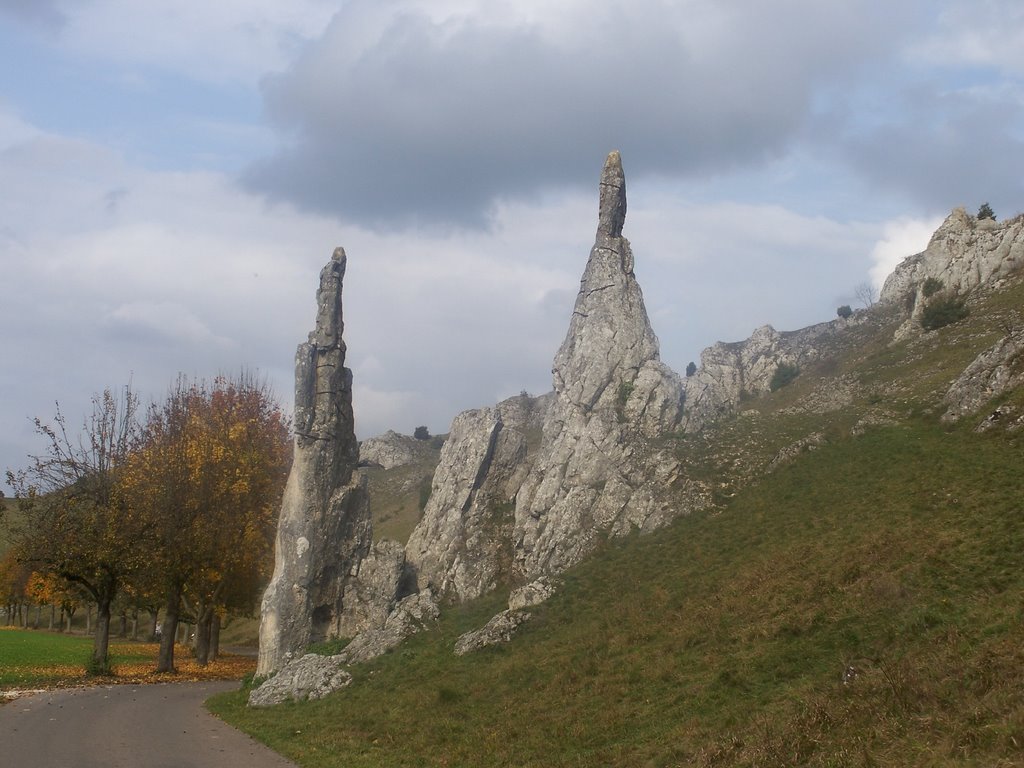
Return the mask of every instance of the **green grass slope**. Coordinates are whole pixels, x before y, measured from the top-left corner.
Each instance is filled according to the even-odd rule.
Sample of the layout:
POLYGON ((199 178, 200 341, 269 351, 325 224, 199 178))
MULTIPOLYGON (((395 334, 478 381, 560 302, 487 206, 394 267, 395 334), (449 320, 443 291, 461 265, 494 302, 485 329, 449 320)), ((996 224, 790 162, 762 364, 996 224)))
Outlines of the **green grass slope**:
MULTIPOLYGON (((304 766, 972 766, 1024 765, 1024 433, 972 431, 977 417, 953 428, 939 424, 941 394, 969 361, 998 336, 998 325, 1023 302, 1024 290, 1019 282, 1008 291, 974 300, 969 319, 917 340, 889 344, 896 319, 883 316, 850 329, 845 348, 773 395, 744 404, 747 411, 704 435, 672 439, 690 474, 708 481, 715 506, 651 535, 613 542, 566 575, 564 587, 542 607, 511 644, 459 658, 451 652, 458 634, 480 626, 503 605, 500 595, 446 613, 435 629, 415 637, 396 651, 355 670, 354 685, 322 701, 248 711, 244 691, 219 697, 209 704, 214 711, 304 766), (815 430, 825 437, 819 447, 765 472, 778 451, 815 430), (851 394, 823 414, 799 405, 842 379, 851 394)), ((1004 399, 1024 404, 1020 391, 1004 399)))

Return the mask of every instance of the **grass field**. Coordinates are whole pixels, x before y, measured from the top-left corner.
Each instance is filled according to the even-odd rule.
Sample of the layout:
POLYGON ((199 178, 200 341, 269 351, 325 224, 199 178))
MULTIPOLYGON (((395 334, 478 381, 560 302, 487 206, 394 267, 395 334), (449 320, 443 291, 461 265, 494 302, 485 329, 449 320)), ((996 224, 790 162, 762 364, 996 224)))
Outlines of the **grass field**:
POLYGON ((91 655, 92 638, 41 631, 0 628, 0 691, 15 689, 77 685, 99 682, 105 683, 206 679, 239 679, 255 670, 255 658, 225 655, 204 669, 195 664, 187 647, 179 646, 176 650, 177 675, 153 675, 158 646, 152 643, 111 642, 110 654, 115 673, 114 677, 88 678, 85 674, 85 664, 91 655))
POLYGON ((244 708, 244 693, 218 697, 211 709, 305 766, 852 765, 1020 765, 1024 760, 1024 533, 1021 449, 1013 440, 949 433, 932 423, 883 428, 810 454, 735 497, 724 511, 684 518, 663 532, 613 545, 569 574, 565 586, 511 645, 457 659, 450 650, 459 633, 482 624, 501 605, 494 599, 447 613, 435 630, 417 637, 396 652, 358 669, 355 685, 323 701, 253 711, 244 708))

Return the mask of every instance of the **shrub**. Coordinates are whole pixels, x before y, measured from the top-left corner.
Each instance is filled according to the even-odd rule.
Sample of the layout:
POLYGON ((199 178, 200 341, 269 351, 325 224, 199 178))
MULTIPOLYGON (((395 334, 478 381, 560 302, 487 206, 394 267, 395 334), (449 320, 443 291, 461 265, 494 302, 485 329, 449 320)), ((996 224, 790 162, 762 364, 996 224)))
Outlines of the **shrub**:
POLYGON ((984 202, 980 207, 977 216, 977 220, 986 219, 990 219, 994 221, 996 220, 996 215, 988 202, 984 202))
POLYGON ((843 305, 838 307, 836 311, 838 317, 846 319, 852 316, 853 312, 852 308, 848 305, 843 305))
POLYGON ((786 363, 780 363, 773 376, 770 383, 770 390, 773 392, 789 384, 799 375, 800 371, 799 367, 795 365, 786 363))
POLYGON ((934 299, 924 306, 920 320, 921 326, 926 330, 934 330, 954 323, 968 316, 968 310, 964 301, 958 299, 954 296, 942 296, 934 299))
POLYGON ((924 282, 922 288, 923 297, 928 298, 942 290, 945 284, 940 280, 933 277, 929 277, 924 282))
POLYGON ((414 431, 413 435, 415 439, 424 441, 429 440, 431 436, 426 426, 417 426, 414 431))
POLYGON ((696 373, 697 369, 696 362, 690 361, 687 366, 685 372, 686 377, 691 377, 696 373))

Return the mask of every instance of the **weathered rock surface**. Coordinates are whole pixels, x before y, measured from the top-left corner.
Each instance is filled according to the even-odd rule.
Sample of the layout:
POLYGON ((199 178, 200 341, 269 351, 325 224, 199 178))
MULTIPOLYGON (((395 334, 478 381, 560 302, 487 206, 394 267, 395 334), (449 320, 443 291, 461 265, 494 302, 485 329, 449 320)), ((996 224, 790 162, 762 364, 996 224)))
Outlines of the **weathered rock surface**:
POLYGON ((555 593, 555 586, 549 578, 542 577, 509 593, 508 608, 513 611, 541 604, 550 598, 555 593))
POLYGON ((941 281, 944 291, 961 298, 978 287, 996 284, 1024 264, 1024 217, 1020 216, 998 223, 989 219, 976 219, 961 208, 955 208, 933 235, 925 251, 905 259, 886 280, 880 295, 880 302, 896 305, 902 303, 910 312, 910 317, 896 333, 897 340, 920 330, 920 317, 927 300, 923 293, 925 281, 929 278, 941 281))
POLYGON ((514 519, 514 500, 535 459, 540 446, 543 425, 553 398, 549 395, 537 398, 515 396, 491 408, 468 411, 456 416, 433 478, 432 490, 421 521, 410 537, 406 550, 410 564, 417 574, 420 588, 431 585, 440 592, 460 600, 472 599, 492 590, 500 580, 509 577, 512 560, 511 535, 514 519))
POLYGON ((432 454, 433 450, 428 441, 421 440, 389 430, 383 435, 365 440, 359 446, 360 465, 379 466, 385 470, 400 466, 408 465, 424 459, 432 454))
POLYGON ((342 657, 306 654, 285 664, 276 675, 267 680, 251 692, 248 701, 250 707, 269 707, 288 701, 300 701, 321 699, 333 692, 349 685, 353 677, 344 669, 342 657))
POLYGON ((677 506, 668 502, 665 491, 678 479, 678 464, 671 455, 656 450, 652 439, 679 426, 682 412, 683 384, 677 375, 660 362, 658 342, 652 330, 633 268, 633 254, 622 232, 626 210, 625 180, 618 152, 610 154, 601 175, 598 229, 564 341, 553 363, 554 392, 540 399, 512 398, 492 408, 466 412, 456 418, 435 475, 431 499, 407 547, 407 558, 417 571, 420 587, 430 584, 449 598, 463 600, 478 596, 509 577, 521 583, 561 571, 583 559, 604 532, 614 535, 658 527, 680 513, 677 506))
POLYGON ((803 453, 817 449, 825 445, 827 441, 823 433, 819 432, 815 432, 780 450, 767 466, 767 471, 772 472, 783 464, 787 463, 803 453))
POLYGON ((949 406, 941 419, 946 422, 956 421, 966 415, 976 412, 993 399, 1024 384, 1024 329, 1017 329, 1005 336, 975 359, 954 382, 946 393, 945 403, 949 406))
POLYGON ((502 612, 491 618, 485 626, 480 629, 463 634, 457 639, 454 650, 456 655, 461 656, 480 649, 486 647, 509 642, 522 624, 530 618, 531 614, 523 611, 510 609, 502 612))
POLYGON ((595 243, 586 266, 566 337, 553 362, 554 402, 545 422, 540 456, 517 494, 513 543, 517 573, 524 581, 559 572, 579 562, 593 547, 601 531, 620 536, 632 530, 658 527, 677 514, 664 497, 679 468, 671 457, 653 450, 650 439, 680 425, 683 394, 681 379, 660 362, 658 342, 652 330, 633 270, 634 262, 629 242, 621 236, 626 209, 625 180, 618 152, 609 155, 601 177, 599 222, 595 243))
POLYGON ((701 364, 696 373, 685 380, 685 410, 681 425, 688 433, 697 431, 721 416, 734 411, 745 397, 767 394, 774 376, 780 365, 794 365, 801 369, 821 358, 850 322, 838 319, 790 332, 780 332, 768 325, 758 328, 747 340, 730 343, 720 342, 704 350, 701 355, 701 364))
POLYGON ((354 433, 351 400, 352 374, 345 366, 346 347, 343 338, 342 287, 346 264, 345 252, 339 247, 321 273, 315 329, 296 352, 295 425, 295 452, 293 465, 285 490, 277 532, 274 574, 262 601, 258 674, 267 675, 279 670, 289 656, 303 651, 310 643, 337 636, 345 588, 371 544, 370 516, 364 482, 357 471, 358 449, 354 433))
POLYGON ((395 608, 400 597, 409 592, 406 583, 406 567, 404 547, 398 542, 391 540, 382 540, 374 544, 364 558, 355 566, 356 570, 346 584, 341 603, 342 607, 337 628, 337 635, 341 637, 352 637, 365 630, 382 628, 395 608))
POLYGON ((391 612, 382 626, 365 630, 356 635, 352 640, 341 652, 338 657, 347 664, 361 663, 380 656, 396 647, 407 638, 424 629, 439 617, 439 608, 431 591, 427 589, 402 599, 391 612))

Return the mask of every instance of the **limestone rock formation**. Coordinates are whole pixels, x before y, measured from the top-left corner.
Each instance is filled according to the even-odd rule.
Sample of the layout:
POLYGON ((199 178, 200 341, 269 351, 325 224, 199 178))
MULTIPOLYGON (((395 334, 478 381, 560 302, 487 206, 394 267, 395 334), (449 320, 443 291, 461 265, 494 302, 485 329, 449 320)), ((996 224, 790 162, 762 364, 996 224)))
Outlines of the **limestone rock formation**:
POLYGON ((904 306, 910 310, 910 318, 896 333, 897 340, 919 330, 919 320, 925 304, 924 285, 928 277, 941 282, 944 291, 961 298, 978 287, 995 284, 1024 265, 1024 215, 998 223, 990 219, 976 219, 961 208, 953 210, 932 237, 925 251, 905 259, 885 281, 880 296, 881 303, 904 306))
POLYGON ((250 707, 269 707, 288 701, 300 701, 321 699, 333 692, 349 685, 353 677, 344 669, 342 657, 306 654, 286 664, 278 673, 251 692, 248 701, 250 707))
POLYGON ((462 600, 473 599, 493 589, 499 581, 510 576, 512 527, 514 522, 514 500, 539 451, 543 424, 553 400, 550 395, 537 398, 521 395, 506 400, 493 407, 468 411, 456 416, 433 478, 432 490, 421 521, 412 534, 406 548, 407 557, 421 587, 431 585, 440 592, 462 600))
POLYGON ((720 342, 704 350, 701 355, 701 364, 696 373, 685 380, 685 398, 686 408, 682 427, 689 432, 696 432, 722 415, 733 412, 744 397, 768 394, 771 382, 780 364, 792 365, 802 368, 822 357, 850 322, 839 319, 790 332, 780 332, 768 325, 758 328, 747 340, 730 343, 720 342))
POLYGON ((622 232, 626 210, 625 180, 619 152, 609 154, 601 176, 597 236, 585 269, 566 337, 553 362, 554 392, 542 398, 512 398, 496 406, 456 416, 433 483, 433 491, 422 520, 408 543, 407 556, 421 587, 430 585, 451 599, 466 600, 492 589, 501 579, 525 582, 569 568, 590 552, 603 531, 614 535, 661 526, 679 512, 667 502, 665 491, 676 481, 678 466, 673 457, 657 451, 652 439, 680 424, 683 390, 680 378, 659 360, 658 341, 651 327, 633 268, 633 254, 622 232))
POLYGON ((390 613, 382 626, 364 630, 355 636, 339 655, 339 659, 348 664, 361 663, 377 657, 393 649, 410 636, 424 629, 439 617, 439 608, 431 591, 427 589, 402 599, 390 613))
POLYGON ((509 642, 522 624, 532 617, 530 613, 520 610, 513 610, 509 609, 493 616, 483 628, 463 634, 457 639, 454 649, 455 654, 459 656, 490 646, 509 642))
POLYGON ((509 609, 513 611, 541 604, 554 594, 555 586, 551 579, 542 577, 514 590, 510 594, 508 602, 509 609))
POLYGON ((346 347, 343 340, 342 287, 346 264, 345 250, 338 248, 320 274, 315 328, 296 352, 295 425, 295 449, 293 465, 285 490, 277 532, 274 574, 262 601, 258 675, 271 674, 313 642, 338 635, 343 595, 352 573, 369 550, 371 539, 369 508, 363 480, 357 471, 358 447, 354 434, 351 401, 352 373, 345 366, 346 347))
POLYGON ((1024 329, 1015 329, 978 356, 951 385, 944 399, 949 408, 942 416, 942 421, 951 422, 978 411, 988 402, 1006 392, 1024 385, 1024 329))
POLYGON ((359 446, 360 465, 379 466, 385 470, 410 464, 422 459, 431 453, 432 449, 428 441, 418 440, 411 436, 402 434, 389 430, 383 435, 365 440, 359 446))
POLYGON ((405 586, 406 574, 406 561, 404 548, 400 543, 392 540, 383 540, 374 543, 365 557, 356 564, 342 596, 337 632, 339 637, 352 637, 365 630, 382 628, 397 605, 399 598, 409 591, 405 586))

